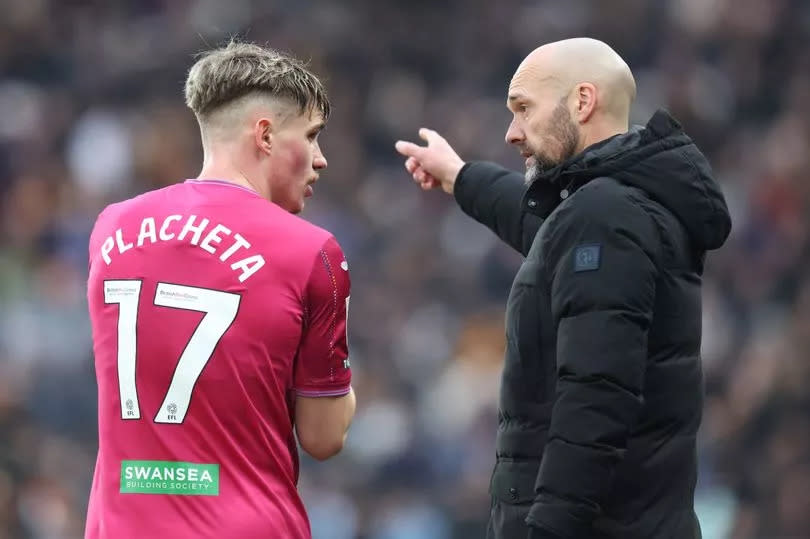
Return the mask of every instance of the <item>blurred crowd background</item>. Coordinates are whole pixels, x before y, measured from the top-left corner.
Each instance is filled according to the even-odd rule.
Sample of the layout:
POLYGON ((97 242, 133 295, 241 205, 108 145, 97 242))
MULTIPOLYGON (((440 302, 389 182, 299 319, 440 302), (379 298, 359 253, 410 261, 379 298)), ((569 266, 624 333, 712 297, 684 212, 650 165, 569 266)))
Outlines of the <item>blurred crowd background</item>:
POLYGON ((810 3, 805 0, 449 0, 445 2, 364 0, 2 0, 0 11, 0 539, 69 539, 81 537, 97 442, 95 383, 85 296, 88 234, 99 210, 109 202, 196 176, 202 161, 197 126, 182 101, 182 83, 194 54, 235 34, 295 53, 325 78, 335 110, 321 141, 329 164, 303 217, 331 230, 345 249, 354 276, 349 331, 359 408, 345 453, 326 464, 303 460, 301 488, 311 516, 315 539, 434 539, 483 537, 489 506, 487 486, 494 459, 496 400, 502 359, 504 302, 521 257, 463 214, 443 192, 424 193, 412 184, 392 146, 398 138, 414 139, 420 125, 440 130, 466 160, 488 159, 521 169, 520 157, 502 140, 510 117, 504 103, 509 79, 521 59, 540 43, 586 34, 609 42, 633 68, 640 89, 632 120, 643 124, 659 105, 669 108, 710 157, 733 212, 734 230, 726 247, 710 256, 704 280, 704 353, 707 401, 699 448, 701 466, 697 508, 707 539, 810 538, 810 182, 810 3))

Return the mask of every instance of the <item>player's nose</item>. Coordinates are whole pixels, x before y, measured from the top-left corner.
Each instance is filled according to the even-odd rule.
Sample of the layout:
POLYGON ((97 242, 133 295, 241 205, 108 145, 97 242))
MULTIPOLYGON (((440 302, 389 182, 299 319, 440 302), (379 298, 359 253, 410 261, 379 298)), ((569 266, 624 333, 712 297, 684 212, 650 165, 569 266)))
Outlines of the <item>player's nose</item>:
POLYGON ((319 155, 314 158, 313 163, 313 169, 317 170, 321 170, 327 168, 328 164, 326 159, 323 155, 319 155))
POLYGON ((327 168, 328 163, 323 153, 320 148, 320 146, 316 143, 315 149, 313 157, 313 169, 317 170, 321 170, 327 168))

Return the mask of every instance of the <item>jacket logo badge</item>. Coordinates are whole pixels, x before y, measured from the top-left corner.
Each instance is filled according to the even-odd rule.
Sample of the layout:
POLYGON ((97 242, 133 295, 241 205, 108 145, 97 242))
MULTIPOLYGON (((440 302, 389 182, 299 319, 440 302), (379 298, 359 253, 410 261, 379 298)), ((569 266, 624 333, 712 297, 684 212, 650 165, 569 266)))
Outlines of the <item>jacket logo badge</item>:
POLYGON ((581 245, 576 248, 574 254, 574 272, 594 271, 600 267, 601 255, 601 244, 591 244, 589 245, 581 245))

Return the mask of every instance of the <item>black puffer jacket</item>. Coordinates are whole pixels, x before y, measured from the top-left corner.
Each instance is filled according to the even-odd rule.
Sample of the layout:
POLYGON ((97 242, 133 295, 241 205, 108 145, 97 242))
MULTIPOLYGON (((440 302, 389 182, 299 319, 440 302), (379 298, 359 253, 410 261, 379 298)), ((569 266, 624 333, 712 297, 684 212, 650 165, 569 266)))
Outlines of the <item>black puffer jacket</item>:
POLYGON ((507 345, 500 398, 496 464, 490 489, 496 502, 526 507, 522 515, 532 527, 532 537, 649 539, 660 538, 689 539, 701 536, 693 508, 696 473, 696 435, 701 419, 703 387, 700 354, 701 332, 701 276, 706 251, 722 246, 732 227, 724 198, 704 156, 666 111, 658 111, 644 128, 636 127, 591 147, 525 188, 522 175, 489 163, 467 163, 458 176, 454 197, 465 212, 487 226, 526 257, 514 281, 507 305, 507 345))

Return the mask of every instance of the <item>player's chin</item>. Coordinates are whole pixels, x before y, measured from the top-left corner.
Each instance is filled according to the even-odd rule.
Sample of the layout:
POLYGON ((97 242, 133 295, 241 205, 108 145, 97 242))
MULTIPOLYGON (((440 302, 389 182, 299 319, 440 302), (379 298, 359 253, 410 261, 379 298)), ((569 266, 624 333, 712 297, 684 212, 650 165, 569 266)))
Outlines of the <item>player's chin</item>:
POLYGON ((297 203, 298 211, 293 213, 297 213, 303 210, 306 204, 306 200, 314 195, 313 189, 311 185, 306 185, 302 195, 298 198, 297 203))
POLYGON ((276 203, 286 211, 293 214, 297 214, 302 212, 305 205, 303 198, 296 199, 292 198, 281 202, 276 203))
POLYGON ((302 199, 299 203, 292 205, 290 209, 288 211, 293 214, 299 214, 303 211, 305 206, 305 203, 302 199))
POLYGON ((306 186, 302 192, 293 194, 290 197, 285 203, 281 204, 284 209, 293 214, 297 214, 302 212, 306 204, 306 199, 313 195, 313 191, 310 186, 306 186))

